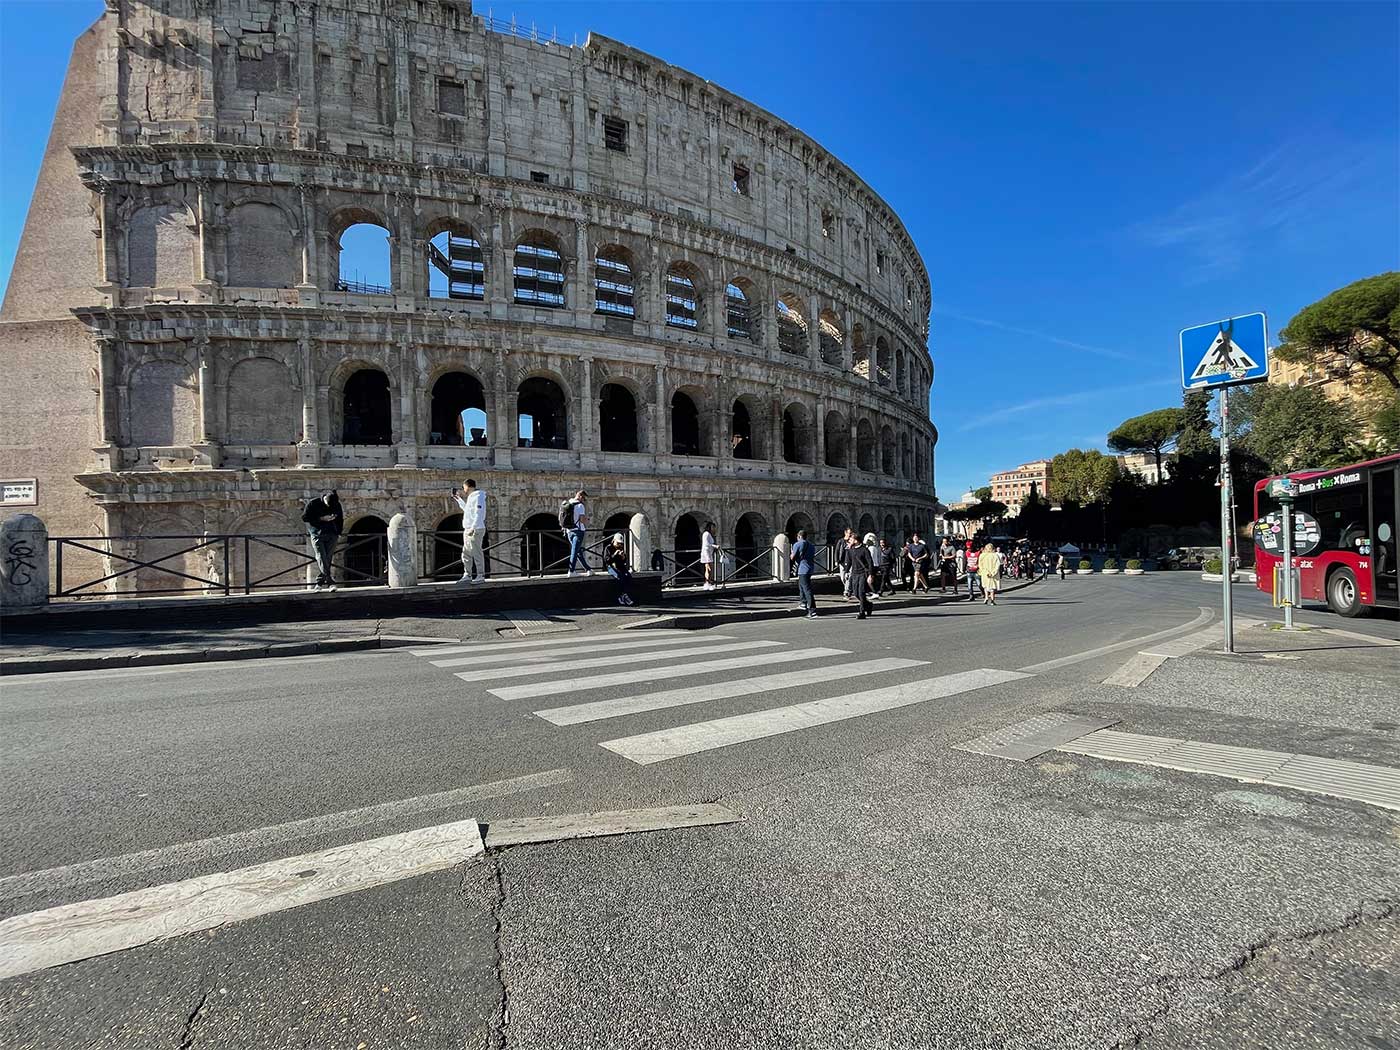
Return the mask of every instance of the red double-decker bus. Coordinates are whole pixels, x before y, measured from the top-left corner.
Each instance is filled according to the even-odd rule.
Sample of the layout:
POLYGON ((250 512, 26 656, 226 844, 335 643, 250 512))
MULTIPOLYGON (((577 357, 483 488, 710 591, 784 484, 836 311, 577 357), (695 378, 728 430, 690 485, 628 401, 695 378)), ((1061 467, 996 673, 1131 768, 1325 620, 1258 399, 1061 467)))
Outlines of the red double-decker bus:
MULTIPOLYGON (((1372 608, 1400 608, 1400 592, 1397 588, 1397 522, 1400 518, 1400 453, 1341 468, 1299 471, 1286 475, 1295 485, 1294 511, 1293 564, 1298 571, 1300 599, 1324 601, 1333 611, 1348 617, 1364 615, 1372 608)), ((1282 551, 1280 503, 1267 492, 1272 478, 1256 483, 1254 496, 1257 587, 1272 595, 1282 551)))

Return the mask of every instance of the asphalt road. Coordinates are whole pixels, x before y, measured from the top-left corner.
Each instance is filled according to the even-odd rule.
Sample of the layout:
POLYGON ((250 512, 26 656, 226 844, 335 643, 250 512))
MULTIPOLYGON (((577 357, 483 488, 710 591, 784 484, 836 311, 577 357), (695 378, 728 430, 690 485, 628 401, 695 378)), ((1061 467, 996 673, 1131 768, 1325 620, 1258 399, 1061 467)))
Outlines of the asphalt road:
MULTIPOLYGON (((491 825, 505 819, 717 801, 743 816, 739 824, 510 847, 432 874, 0 981, 0 1045, 7 1047, 765 1047, 1400 1046, 1399 834, 1395 811, 1327 796, 1054 752, 1022 764, 952 749, 970 738, 1049 710, 1098 714, 1130 731, 1400 766, 1400 650, 1371 642, 1400 637, 1395 619, 1347 622, 1310 610, 1301 619, 1351 632, 1284 641, 1259 628, 1240 631, 1241 659, 1201 651, 1169 661, 1135 689, 1101 684, 1151 638, 1188 636, 1211 621, 1220 591, 1189 574, 1047 580, 988 608, 973 604, 738 625, 701 632, 558 634, 524 647, 438 658, 405 651, 6 679, 0 699, 0 919, 471 818, 491 825), (663 693, 672 706, 558 725, 534 711, 663 693), (852 697, 862 714, 794 729, 814 701, 852 697), (717 695, 737 679, 810 672, 806 683, 717 695), (876 659, 912 662, 844 679, 835 670, 876 659), (920 700, 881 708, 875 692, 920 700), (633 676, 604 686, 585 680, 599 674, 633 676), (687 665, 733 658, 721 671, 687 665)), ((1263 620, 1271 614, 1253 587, 1236 588, 1238 613, 1263 620)))

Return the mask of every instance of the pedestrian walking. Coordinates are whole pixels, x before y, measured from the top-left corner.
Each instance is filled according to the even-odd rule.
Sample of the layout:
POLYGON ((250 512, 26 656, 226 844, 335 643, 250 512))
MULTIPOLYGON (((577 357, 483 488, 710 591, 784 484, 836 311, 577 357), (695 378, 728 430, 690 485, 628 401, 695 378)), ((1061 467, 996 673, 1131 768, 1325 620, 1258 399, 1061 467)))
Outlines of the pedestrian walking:
POLYGON ((874 547, 872 534, 867 537, 870 543, 861 543, 853 532, 847 540, 850 567, 852 596, 859 604, 858 620, 873 615, 870 590, 874 583, 875 569, 871 552, 874 547))
MULTIPOLYGON (((954 571, 956 580, 964 580, 967 576, 967 553, 961 546, 954 549, 954 571)), ((970 582, 969 583, 969 596, 971 595, 970 582)), ((955 594, 957 594, 957 589, 955 585, 955 594)))
POLYGON ((485 492, 479 489, 474 479, 468 478, 463 483, 461 493, 453 492, 451 496, 461 510, 463 522, 462 571, 459 583, 470 583, 485 582, 486 572, 484 552, 487 516, 487 504, 485 492))
POLYGON ((343 530, 343 509, 335 490, 325 490, 322 494, 308 501, 303 509, 302 520, 307 526, 314 557, 318 570, 318 578, 310 590, 319 591, 323 589, 333 591, 337 590, 332 573, 334 549, 343 530))
POLYGON ((916 593, 921 589, 924 594, 930 593, 926 575, 929 552, 927 544, 923 542, 919 534, 915 531, 906 547, 905 555, 912 571, 911 592, 916 593))
POLYGON ((1066 580, 1067 560, 1063 552, 1057 552, 1055 566, 1061 581, 1066 580))
POLYGON ((881 538, 878 547, 881 564, 881 571, 879 592, 881 596, 887 593, 893 596, 897 596, 893 581, 896 574, 896 553, 887 538, 881 538))
POLYGON ((968 601, 975 600, 974 595, 975 585, 979 584, 979 557, 970 540, 966 545, 965 556, 965 575, 969 594, 968 601))
POLYGON ((623 533, 615 533, 604 552, 603 563, 605 570, 618 582, 618 605, 631 606, 635 604, 629 593, 631 577, 631 567, 623 533))
POLYGON ((573 576, 579 571, 588 576, 592 576, 593 572, 586 559, 586 538, 588 518, 586 503, 586 492, 580 489, 572 499, 563 501, 560 508, 560 524, 569 545, 568 575, 573 576))
POLYGON ((703 590, 715 590, 715 563, 717 548, 714 534, 715 526, 713 522, 706 522, 701 536, 700 561, 704 575, 703 590))
POLYGON ((995 605, 996 594, 999 588, 999 580, 1002 567, 1002 556, 991 543, 987 543, 979 554, 978 561, 978 573, 983 591, 983 603, 995 605))
POLYGON ((854 535, 854 529, 846 528, 837 546, 836 558, 838 570, 841 579, 843 600, 848 601, 853 600, 851 588, 850 551, 850 542, 854 535))
POLYGON ((880 589, 882 565, 879 546, 874 533, 867 533, 863 540, 863 545, 868 555, 871 566, 869 588, 869 600, 878 601, 880 597, 880 589))
POLYGON ((812 575, 815 570, 815 546, 809 541, 805 530, 798 530, 797 539, 791 551, 791 565, 796 572, 799 594, 807 618, 817 618, 816 604, 812 586, 812 575))

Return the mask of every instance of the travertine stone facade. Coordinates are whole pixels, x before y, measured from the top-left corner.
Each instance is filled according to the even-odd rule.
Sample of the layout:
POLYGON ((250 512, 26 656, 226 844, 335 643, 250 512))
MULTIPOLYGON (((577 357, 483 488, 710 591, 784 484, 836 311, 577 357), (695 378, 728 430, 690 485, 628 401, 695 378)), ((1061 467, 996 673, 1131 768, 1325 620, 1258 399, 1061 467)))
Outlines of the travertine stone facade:
POLYGON ((766 541, 793 522, 823 534, 846 523, 894 533, 929 523, 934 509, 927 272, 899 218, 850 169, 782 120, 689 73, 595 33, 579 48, 536 42, 493 30, 462 0, 108 0, 107 12, 78 45, 0 325, 6 359, 27 361, 30 389, 18 391, 26 439, 2 450, 6 477, 45 472, 40 511, 55 534, 295 532, 298 501, 327 486, 340 489, 348 523, 407 510, 424 529, 448 517, 443 492, 473 474, 492 492, 492 530, 517 529, 580 486, 594 494, 594 521, 644 512, 661 548, 705 519, 718 522, 722 542, 766 541), (370 287, 340 273, 341 235, 364 222, 388 232, 387 278, 370 287), (52 403, 79 401, 85 418, 61 433, 39 422, 52 403), (83 450, 76 482, 61 457, 35 458, 45 442, 83 450), (33 351, 60 340, 62 366, 47 383, 33 351), (463 408, 485 412, 480 434, 456 427, 463 408), (47 278, 65 260, 86 277, 47 278), (534 419, 533 438, 521 439, 519 412, 534 419))

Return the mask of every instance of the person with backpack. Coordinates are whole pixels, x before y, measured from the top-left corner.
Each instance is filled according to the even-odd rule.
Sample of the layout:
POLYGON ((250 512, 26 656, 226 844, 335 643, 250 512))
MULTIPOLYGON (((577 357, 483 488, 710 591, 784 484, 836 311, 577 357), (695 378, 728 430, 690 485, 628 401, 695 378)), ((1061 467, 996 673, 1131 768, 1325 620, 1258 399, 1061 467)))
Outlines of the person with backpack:
POLYGON ((314 557, 318 570, 318 579, 311 589, 317 591, 324 589, 332 591, 337 590, 332 573, 332 562, 334 550, 343 529, 343 510, 335 490, 325 490, 321 495, 308 501, 303 509, 302 520, 307 526, 314 557))
POLYGON ((815 599, 811 584, 812 575, 815 570, 815 562, 816 550, 814 545, 809 541, 805 530, 798 530, 796 543, 792 546, 790 562, 796 574, 800 599, 807 618, 817 618, 815 599))
POLYGON ((573 576, 580 567, 583 575, 592 576, 593 572, 586 559, 586 535, 588 518, 586 504, 586 492, 580 489, 572 499, 561 501, 559 512, 559 523, 569 545, 568 575, 573 576))
POLYGON ((619 590, 618 604, 625 606, 635 605, 629 594, 629 584, 631 577, 631 567, 623 533, 616 533, 604 553, 603 564, 606 571, 617 581, 619 590))

